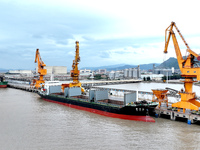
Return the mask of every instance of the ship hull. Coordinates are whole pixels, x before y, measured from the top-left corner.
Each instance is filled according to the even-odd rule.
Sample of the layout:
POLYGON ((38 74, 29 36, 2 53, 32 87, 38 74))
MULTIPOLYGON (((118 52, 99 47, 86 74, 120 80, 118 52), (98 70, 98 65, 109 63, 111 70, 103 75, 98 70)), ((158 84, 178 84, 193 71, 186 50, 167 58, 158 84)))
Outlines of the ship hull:
POLYGON ((0 82, 0 88, 7 88, 7 82, 0 82))
POLYGON ((148 108, 143 106, 133 107, 123 106, 125 107, 118 107, 106 105, 103 105, 98 103, 85 101, 70 98, 58 97, 60 96, 45 95, 39 94, 43 100, 47 101, 64 105, 69 107, 94 113, 105 116, 109 117, 118 118, 122 119, 139 121, 150 122, 155 122, 155 120, 147 114, 147 109, 149 110, 148 113, 153 113, 152 111, 156 108, 150 107, 152 108, 148 107, 148 108), (137 110, 144 110, 142 111, 135 111, 137 110), (149 112, 150 111, 152 112, 149 112))

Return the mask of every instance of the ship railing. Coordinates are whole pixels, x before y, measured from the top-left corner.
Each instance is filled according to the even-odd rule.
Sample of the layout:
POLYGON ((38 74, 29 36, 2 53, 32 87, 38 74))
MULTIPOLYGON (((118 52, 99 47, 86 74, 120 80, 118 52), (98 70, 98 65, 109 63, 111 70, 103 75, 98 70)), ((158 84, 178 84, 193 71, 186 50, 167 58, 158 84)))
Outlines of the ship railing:
POLYGON ((106 105, 108 105, 116 107, 122 106, 120 105, 115 104, 107 103, 96 101, 95 103, 106 105))
POLYGON ((85 102, 89 102, 89 100, 87 99, 83 99, 79 98, 78 100, 85 101, 85 102))
MULTIPOLYGON (((108 105, 116 107, 121 107, 125 105, 119 105, 115 104, 107 103, 97 101, 94 103, 97 103, 103 105, 108 105)), ((88 102, 90 101, 88 99, 84 99, 78 98, 78 99, 71 97, 69 98, 72 100, 76 100, 88 102)), ((63 95, 51 94, 54 96, 59 97, 63 97, 63 95)))
MULTIPOLYGON (((122 106, 120 105, 114 104, 101 102, 98 101, 94 102, 102 105, 108 105, 116 107, 122 106)), ((77 99, 79 100, 87 102, 89 102, 89 100, 87 99, 77 99)))

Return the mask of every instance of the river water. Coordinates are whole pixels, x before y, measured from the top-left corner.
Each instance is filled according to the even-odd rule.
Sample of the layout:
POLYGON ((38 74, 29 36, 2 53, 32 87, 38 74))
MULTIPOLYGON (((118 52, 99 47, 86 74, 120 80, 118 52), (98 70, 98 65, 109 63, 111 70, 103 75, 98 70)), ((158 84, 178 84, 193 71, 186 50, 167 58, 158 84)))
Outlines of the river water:
MULTIPOLYGON (((81 150, 92 150, 96 149, 101 150, 105 149, 108 150, 130 150, 137 149, 137 150, 144 149, 161 150, 194 149, 200 149, 200 126, 195 124, 189 125, 184 122, 171 121, 171 120, 159 118, 155 118, 155 123, 124 120, 115 118, 106 117, 88 112, 71 108, 54 103, 52 103, 42 100, 37 94, 10 88, 0 89, 0 150, 81 150)), ((130 88, 131 84, 125 85, 115 85, 124 88, 130 88)))

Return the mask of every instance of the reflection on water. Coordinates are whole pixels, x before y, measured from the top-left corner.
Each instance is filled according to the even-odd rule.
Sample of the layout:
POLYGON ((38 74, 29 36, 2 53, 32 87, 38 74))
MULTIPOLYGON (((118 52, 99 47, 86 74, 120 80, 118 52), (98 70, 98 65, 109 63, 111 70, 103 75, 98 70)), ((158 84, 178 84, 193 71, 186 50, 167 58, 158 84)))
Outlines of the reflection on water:
MULTIPOLYGON (((177 122, 160 118, 155 118, 156 123, 149 123, 111 118, 71 108, 61 105, 44 101, 35 93, 31 93, 14 89, 6 88, 8 89, 0 89, 0 141, 1 149, 40 149, 57 150, 70 149, 77 150, 82 149, 86 150, 91 149, 109 149, 113 150, 120 149, 192 149, 199 149, 200 147, 199 140, 200 142, 200 130, 199 125, 189 125, 183 122, 177 122)), ((132 84, 127 84, 128 88, 132 84)))

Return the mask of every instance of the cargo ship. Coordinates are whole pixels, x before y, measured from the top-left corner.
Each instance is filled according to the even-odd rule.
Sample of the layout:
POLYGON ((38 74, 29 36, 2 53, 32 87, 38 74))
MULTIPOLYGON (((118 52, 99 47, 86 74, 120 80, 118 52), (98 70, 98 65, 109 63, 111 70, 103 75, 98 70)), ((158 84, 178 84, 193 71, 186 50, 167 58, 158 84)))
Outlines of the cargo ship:
POLYGON ((7 87, 7 83, 8 83, 6 80, 5 82, 3 77, 0 77, 0 88, 6 88, 7 87))
POLYGON ((124 93, 124 101, 113 99, 113 96, 110 96, 108 90, 104 89, 105 90, 93 89, 89 90, 86 95, 81 93, 81 88, 79 87, 65 88, 64 92, 61 92, 61 88, 60 84, 55 86, 47 86, 42 89, 41 90, 41 91, 37 93, 40 95, 42 99, 47 101, 60 104, 65 105, 69 107, 94 113, 105 116, 116 118, 131 120, 149 122, 155 122, 155 120, 150 116, 155 115, 155 107, 157 107, 158 103, 152 102, 148 102, 144 100, 142 101, 138 101, 136 100, 137 96, 137 92, 128 93, 124 93))

